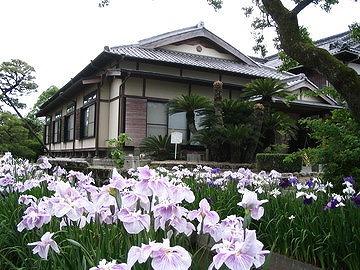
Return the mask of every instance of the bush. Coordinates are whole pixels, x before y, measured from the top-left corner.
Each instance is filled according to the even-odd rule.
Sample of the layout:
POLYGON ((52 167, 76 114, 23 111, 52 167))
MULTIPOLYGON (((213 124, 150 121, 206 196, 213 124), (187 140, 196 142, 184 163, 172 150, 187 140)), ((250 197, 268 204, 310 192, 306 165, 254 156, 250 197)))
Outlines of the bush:
POLYGON ((119 168, 122 168, 124 164, 125 158, 125 153, 123 149, 126 142, 132 141, 132 139, 125 133, 121 133, 118 138, 108 140, 108 143, 111 148, 112 146, 111 153, 111 157, 115 163, 119 168))
POLYGON ((323 164, 324 176, 324 180, 332 182, 340 189, 344 177, 353 176, 357 182, 360 177, 360 125, 354 119, 349 111, 345 109, 334 110, 330 118, 324 119, 307 119, 302 121, 311 131, 310 136, 318 142, 318 146, 314 148, 310 148, 303 150, 309 157, 311 164, 323 164))
POLYGON ((164 136, 158 135, 160 136, 153 136, 147 137, 143 139, 140 145, 141 151, 143 151, 151 156, 157 160, 163 160, 170 159, 171 157, 171 151, 170 136, 166 135, 164 136))
POLYGON ((256 155, 256 166, 258 170, 263 170, 267 171, 276 170, 280 172, 300 172, 301 170, 302 164, 302 160, 300 156, 295 158, 293 158, 290 160, 284 161, 284 159, 290 155, 286 154, 282 154, 260 153, 256 155))

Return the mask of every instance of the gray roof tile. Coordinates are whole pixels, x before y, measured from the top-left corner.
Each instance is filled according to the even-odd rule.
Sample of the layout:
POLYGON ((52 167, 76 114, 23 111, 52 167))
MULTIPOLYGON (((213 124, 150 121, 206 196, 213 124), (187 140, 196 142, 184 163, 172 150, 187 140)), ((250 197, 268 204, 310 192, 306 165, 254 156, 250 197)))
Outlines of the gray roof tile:
POLYGON ((268 77, 276 79, 285 79, 294 75, 292 74, 278 71, 275 69, 263 65, 257 66, 252 66, 232 60, 222 59, 218 58, 187 53, 167 50, 165 49, 153 49, 145 48, 135 45, 127 45, 110 48, 110 53, 149 60, 192 66, 217 70, 236 73, 244 75, 259 77, 268 77))

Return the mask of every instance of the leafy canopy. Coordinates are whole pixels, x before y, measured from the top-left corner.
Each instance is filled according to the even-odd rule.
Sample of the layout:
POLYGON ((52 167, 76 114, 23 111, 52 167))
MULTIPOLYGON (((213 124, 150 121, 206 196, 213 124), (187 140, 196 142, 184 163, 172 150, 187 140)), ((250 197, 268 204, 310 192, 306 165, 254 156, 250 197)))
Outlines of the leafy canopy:
MULTIPOLYGON (((19 97, 24 95, 28 95, 36 91, 37 87, 36 83, 34 81, 35 78, 34 73, 35 72, 34 68, 29 65, 25 62, 18 59, 14 59, 9 62, 4 62, 0 64, 0 102, 9 106, 13 105, 18 108, 25 108, 26 106, 24 103, 20 102, 19 97)), ((0 104, 0 110, 2 110, 2 104, 0 104)))
MULTIPOLYGON (((13 156, 34 160, 42 153, 42 147, 40 143, 30 133, 27 127, 25 127, 24 122, 18 117, 8 112, 0 112, 0 154, 7 152, 12 152, 13 156)), ((39 129, 33 128, 36 130, 39 132, 39 129)))
POLYGON ((51 86, 41 93, 37 100, 33 106, 32 110, 30 112, 31 115, 35 115, 39 110, 42 104, 43 104, 51 97, 57 92, 58 92, 59 88, 56 86, 53 85, 51 86))

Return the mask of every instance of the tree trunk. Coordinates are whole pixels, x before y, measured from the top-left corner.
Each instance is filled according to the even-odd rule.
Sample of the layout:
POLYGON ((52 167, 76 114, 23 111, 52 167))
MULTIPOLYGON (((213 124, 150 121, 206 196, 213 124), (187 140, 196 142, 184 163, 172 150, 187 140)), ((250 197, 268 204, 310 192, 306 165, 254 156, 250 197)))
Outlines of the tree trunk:
POLYGON ((246 150, 246 153, 245 158, 246 162, 252 162, 254 161, 256 152, 260 138, 264 119, 264 106, 260 103, 258 103, 254 105, 254 111, 252 116, 253 126, 254 135, 254 139, 253 143, 250 143, 246 150))
POLYGON ((186 117, 188 125, 189 130, 191 134, 195 134, 197 131, 195 123, 195 116, 194 112, 187 112, 186 115, 186 117))
POLYGON ((223 120, 222 109, 222 94, 223 90, 222 89, 223 83, 220 81, 215 81, 213 85, 214 93, 214 104, 215 120, 216 118, 214 125, 215 127, 220 128, 224 126, 223 120))
POLYGON ((332 55, 327 51, 307 42, 304 42, 300 34, 298 22, 297 13, 289 11, 283 4, 281 0, 262 0, 263 3, 266 10, 271 16, 276 23, 282 48, 286 54, 301 64, 308 68, 316 70, 326 77, 327 79, 341 95, 347 103, 355 118, 360 122, 360 76, 352 69, 332 55))

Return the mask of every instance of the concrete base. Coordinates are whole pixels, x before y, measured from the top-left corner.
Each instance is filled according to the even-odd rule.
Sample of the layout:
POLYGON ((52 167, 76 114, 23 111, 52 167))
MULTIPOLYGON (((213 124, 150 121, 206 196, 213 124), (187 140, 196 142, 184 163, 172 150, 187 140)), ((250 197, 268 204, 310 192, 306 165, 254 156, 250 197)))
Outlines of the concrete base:
POLYGON ((295 260, 279 254, 277 253, 270 253, 272 254, 268 255, 267 261, 262 269, 265 270, 321 270, 321 268, 295 260))

